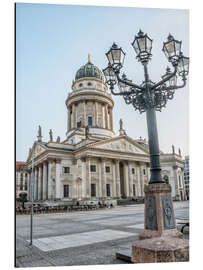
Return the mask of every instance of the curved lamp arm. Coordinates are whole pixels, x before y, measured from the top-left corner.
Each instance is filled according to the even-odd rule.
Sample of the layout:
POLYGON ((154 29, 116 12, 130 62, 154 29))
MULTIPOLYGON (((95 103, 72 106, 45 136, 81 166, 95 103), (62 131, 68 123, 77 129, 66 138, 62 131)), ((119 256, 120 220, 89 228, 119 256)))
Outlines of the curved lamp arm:
POLYGON ((140 86, 125 80, 122 80, 119 75, 119 71, 116 71, 114 70, 116 76, 118 81, 123 83, 134 88, 138 89, 142 91, 146 89, 140 86))
POLYGON ((174 76, 176 75, 177 71, 177 65, 176 67, 175 65, 174 72, 169 75, 165 78, 160 81, 151 87, 149 88, 152 90, 156 88, 169 80, 174 76))
POLYGON ((170 90, 174 90, 179 89, 185 87, 186 83, 186 79, 187 80, 185 76, 183 76, 182 81, 183 81, 182 85, 180 85, 165 87, 163 85, 163 90, 165 91, 166 89, 166 91, 170 90))
POLYGON ((137 93, 137 91, 133 89, 129 92, 130 91, 124 91, 117 93, 119 92, 115 93, 117 92, 114 92, 114 86, 112 83, 110 86, 111 93, 114 95, 121 95, 125 96, 130 95, 136 93, 137 93))

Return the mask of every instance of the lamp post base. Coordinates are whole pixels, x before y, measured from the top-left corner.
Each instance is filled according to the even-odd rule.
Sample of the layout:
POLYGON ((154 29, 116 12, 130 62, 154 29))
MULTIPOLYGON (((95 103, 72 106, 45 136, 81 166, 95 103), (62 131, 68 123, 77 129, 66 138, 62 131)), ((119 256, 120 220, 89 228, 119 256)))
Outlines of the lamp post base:
POLYGON ((188 240, 184 240, 179 238, 171 237, 154 237, 156 238, 147 239, 139 241, 133 245, 132 244, 131 258, 131 262, 134 263, 146 263, 167 262, 178 262, 189 261, 189 244, 188 240))
POLYGON ((166 262, 189 261, 189 244, 188 240, 182 239, 183 235, 177 230, 171 194, 171 185, 164 183, 153 183, 145 186, 144 190, 145 194, 145 228, 139 237, 141 240, 132 245, 131 260, 134 263, 166 262))
POLYGON ((176 227, 176 222, 174 214, 173 204, 171 194, 171 185, 164 183, 154 183, 145 186, 144 190, 145 194, 145 214, 144 221, 145 227, 144 231, 140 234, 139 238, 142 239, 165 236, 170 237, 177 237, 182 238, 182 233, 179 232, 176 227))

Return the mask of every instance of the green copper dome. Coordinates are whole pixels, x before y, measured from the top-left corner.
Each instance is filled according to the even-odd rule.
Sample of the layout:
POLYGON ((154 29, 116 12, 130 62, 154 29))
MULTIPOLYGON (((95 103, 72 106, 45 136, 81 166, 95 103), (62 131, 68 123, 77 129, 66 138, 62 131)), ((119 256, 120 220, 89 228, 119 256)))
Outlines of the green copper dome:
POLYGON ((83 66, 81 66, 79 70, 76 73, 75 80, 77 80, 81 78, 88 77, 93 77, 97 78, 101 80, 103 80, 103 74, 101 70, 97 67, 93 65, 90 61, 90 57, 88 54, 88 63, 83 66))

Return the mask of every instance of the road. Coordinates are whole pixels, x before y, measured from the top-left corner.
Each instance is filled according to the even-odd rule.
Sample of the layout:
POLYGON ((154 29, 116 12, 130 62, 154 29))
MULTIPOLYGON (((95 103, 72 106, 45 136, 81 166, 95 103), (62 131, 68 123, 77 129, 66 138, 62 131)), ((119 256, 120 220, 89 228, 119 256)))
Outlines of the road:
MULTIPOLYGON (((80 265, 109 264, 120 264, 124 262, 115 258, 115 252, 129 250, 133 242, 137 241, 140 233, 144 227, 143 221, 144 219, 144 204, 139 205, 123 206, 118 206, 112 209, 107 209, 90 211, 66 213, 40 214, 34 216, 33 246, 29 246, 30 230, 30 217, 26 215, 16 215, 16 267, 28 267, 80 265)), ((174 205, 176 219, 189 219, 189 201, 183 202, 175 202, 174 205)), ((183 237, 188 238, 188 232, 183 237)))

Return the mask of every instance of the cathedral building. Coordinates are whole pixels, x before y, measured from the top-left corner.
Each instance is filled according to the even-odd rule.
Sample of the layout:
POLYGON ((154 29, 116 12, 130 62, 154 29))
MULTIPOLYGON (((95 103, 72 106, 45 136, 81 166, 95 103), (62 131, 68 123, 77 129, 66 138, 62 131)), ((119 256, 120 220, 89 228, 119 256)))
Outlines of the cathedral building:
MULTIPOLYGON (((62 200, 111 199, 139 197, 144 197, 144 185, 149 183, 150 176, 149 153, 146 140, 140 139, 136 140, 129 137, 124 129, 122 120, 120 120, 120 126, 119 135, 116 135, 113 126, 113 112, 114 102, 106 84, 101 70, 91 63, 89 56, 88 63, 80 67, 75 76, 75 79, 72 84, 72 91, 69 93, 65 103, 67 108, 67 130, 65 140, 61 141, 59 136, 54 142, 52 130, 48 133, 50 138, 48 142, 43 141, 41 127, 39 127, 37 139, 29 150, 29 154, 26 162, 28 175, 28 199, 30 199, 30 189, 32 166, 32 159, 34 164, 34 200, 54 200, 58 199, 62 200)), ((172 188, 172 195, 174 199, 181 200, 185 199, 185 194, 183 176, 183 172, 184 164, 180 154, 175 154, 174 152, 170 154, 161 154, 161 161, 163 178, 171 184, 172 188)))

